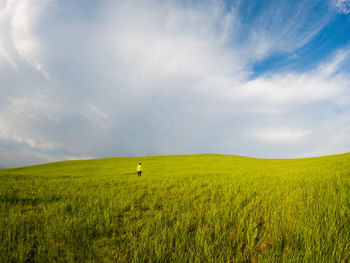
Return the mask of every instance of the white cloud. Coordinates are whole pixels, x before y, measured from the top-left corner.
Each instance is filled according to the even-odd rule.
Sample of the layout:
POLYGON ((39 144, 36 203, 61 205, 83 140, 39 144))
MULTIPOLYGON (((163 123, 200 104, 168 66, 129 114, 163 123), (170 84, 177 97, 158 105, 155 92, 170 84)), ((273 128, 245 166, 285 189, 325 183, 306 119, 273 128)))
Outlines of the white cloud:
MULTIPOLYGON (((11 65, 14 69, 17 69, 17 64, 16 64, 14 59, 10 56, 4 47, 3 41, 4 43, 3 39, 0 38, 0 59, 2 58, 6 62, 11 65)), ((0 19, 0 23, 1 25, 1 21, 0 19)), ((1 67, 1 63, 0 65, 1 67)))
POLYGON ((23 97, 17 97, 15 98, 11 97, 7 97, 4 101, 7 106, 8 114, 12 114, 14 118, 21 118, 22 121, 26 121, 38 119, 49 120, 55 122, 59 122, 60 116, 66 112, 70 109, 62 107, 59 103, 53 101, 53 99, 48 95, 44 93, 35 93, 31 96, 23 97))
POLYGON ((0 11, 0 53, 5 60, 14 68, 18 68, 17 64, 20 57, 35 69, 42 74, 45 78, 50 79, 49 75, 45 70, 42 63, 42 47, 40 42, 34 33, 34 29, 37 25, 38 19, 46 6, 51 1, 45 0, 9 0, 5 2, 4 7, 0 11), (11 46, 7 43, 12 43, 12 46, 11 46))
POLYGON ((7 139, 9 136, 8 131, 3 121, 2 123, 0 119, 0 138, 2 138, 7 139))
POLYGON ((152 0, 150 5, 141 4, 136 7, 133 1, 126 3, 124 2, 118 3, 114 10, 122 10, 118 16, 112 15, 112 24, 119 29, 117 35, 113 30, 105 32, 104 38, 113 39, 113 51, 116 65, 116 69, 110 68, 109 73, 121 74, 120 69, 122 64, 122 71, 126 70, 127 76, 132 73, 134 78, 142 78, 155 79, 178 77, 200 78, 215 74, 228 74, 240 71, 244 68, 246 63, 237 63, 237 55, 222 48, 228 37, 227 29, 234 25, 236 20, 233 12, 226 14, 220 2, 213 2, 203 10, 186 9, 176 5, 160 5, 152 0), (224 22, 217 23, 224 17, 224 22), (130 22, 130 16, 135 18, 130 22))
POLYGON ((263 130, 256 129, 258 130, 253 132, 249 134, 248 133, 248 137, 251 137, 261 141, 264 143, 295 143, 303 139, 308 135, 310 134, 310 131, 298 130, 296 130, 288 128, 275 128, 277 129, 263 130))
POLYGON ((22 144, 34 149, 39 150, 51 150, 64 149, 68 148, 59 143, 58 143, 47 141, 43 139, 38 139, 26 136, 21 133, 25 134, 25 131, 23 132, 14 129, 9 126, 11 125, 7 125, 5 121, 1 120, 0 121, 0 140, 12 141, 14 143, 22 144))
POLYGON ((286 107, 295 107, 295 105, 315 103, 325 101, 343 102, 345 98, 349 98, 349 91, 350 79, 346 73, 342 73, 341 66, 344 61, 349 59, 349 50, 340 50, 335 54, 331 60, 320 64, 316 69, 301 73, 277 73, 265 75, 252 80, 241 83, 240 87, 231 90, 228 95, 228 98, 237 99, 253 99, 257 102, 263 103, 262 108, 268 108, 268 106, 274 106, 283 109, 286 107))
POLYGON ((81 157, 77 156, 79 157, 74 156, 67 159, 70 160, 86 160, 93 159, 93 157, 91 157, 79 156, 81 157))
POLYGON ((91 103, 87 103, 86 102, 85 107, 86 105, 84 113, 85 117, 95 125, 99 126, 100 127, 106 128, 107 123, 109 119, 109 118, 108 114, 99 108, 95 106, 90 104, 91 103))
POLYGON ((350 14, 350 1, 348 0, 336 0, 336 6, 338 10, 338 12, 345 14, 350 14))
POLYGON ((322 64, 318 67, 316 71, 321 75, 328 77, 330 77, 339 72, 343 67, 344 62, 346 62, 349 57, 350 51, 350 46, 347 46, 346 48, 338 50, 334 55, 331 60, 327 62, 322 64))
POLYGON ((339 78, 323 79, 320 75, 306 74, 294 74, 288 73, 286 74, 278 74, 270 76, 264 76, 242 84, 242 87, 232 90, 232 97, 245 99, 254 98, 258 101, 275 105, 286 106, 291 106, 294 104, 304 104, 316 102, 324 100, 330 100, 335 99, 344 92, 345 86, 349 83, 347 79, 339 78))

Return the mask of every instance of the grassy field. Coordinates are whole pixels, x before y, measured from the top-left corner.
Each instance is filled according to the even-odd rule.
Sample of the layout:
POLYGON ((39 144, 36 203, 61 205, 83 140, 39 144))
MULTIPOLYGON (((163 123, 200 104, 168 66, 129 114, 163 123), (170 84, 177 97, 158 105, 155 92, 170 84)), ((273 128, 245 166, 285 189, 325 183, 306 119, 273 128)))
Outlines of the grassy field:
POLYGON ((0 262, 198 262, 350 262, 350 154, 301 159, 258 159, 234 156, 205 154, 184 156, 165 156, 134 158, 111 158, 95 160, 60 162, 21 168, 0 170, 0 262), (140 160, 144 168, 143 177, 136 177, 135 168, 140 160))

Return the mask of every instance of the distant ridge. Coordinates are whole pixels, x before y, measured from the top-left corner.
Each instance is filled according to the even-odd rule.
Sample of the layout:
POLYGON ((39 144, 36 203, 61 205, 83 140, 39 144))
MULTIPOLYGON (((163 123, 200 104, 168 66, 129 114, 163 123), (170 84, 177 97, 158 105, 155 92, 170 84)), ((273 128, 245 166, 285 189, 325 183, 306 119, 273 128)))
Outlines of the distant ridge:
POLYGON ((136 161, 140 160, 159 159, 175 158, 194 157, 200 158, 201 157, 217 157, 232 158, 258 160, 287 160, 291 161, 293 160, 320 159, 325 158, 345 156, 350 155, 350 151, 345 153, 332 154, 320 156, 303 157, 285 158, 271 158, 257 157, 238 155, 224 154, 212 153, 190 154, 184 154, 162 155, 136 156, 119 156, 90 159, 65 160, 43 163, 14 167, 6 167, 0 166, 0 169, 18 169, 34 167, 41 166, 53 166, 69 164, 104 164, 102 163, 118 160, 132 160, 136 161))

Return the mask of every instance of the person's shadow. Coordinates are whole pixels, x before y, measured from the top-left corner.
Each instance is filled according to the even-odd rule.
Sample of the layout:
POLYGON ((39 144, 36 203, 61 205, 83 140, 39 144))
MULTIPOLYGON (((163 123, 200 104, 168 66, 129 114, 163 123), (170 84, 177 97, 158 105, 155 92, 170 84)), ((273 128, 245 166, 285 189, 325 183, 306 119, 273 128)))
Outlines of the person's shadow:
POLYGON ((134 175, 138 173, 136 172, 131 172, 127 173, 123 173, 123 175, 134 175))

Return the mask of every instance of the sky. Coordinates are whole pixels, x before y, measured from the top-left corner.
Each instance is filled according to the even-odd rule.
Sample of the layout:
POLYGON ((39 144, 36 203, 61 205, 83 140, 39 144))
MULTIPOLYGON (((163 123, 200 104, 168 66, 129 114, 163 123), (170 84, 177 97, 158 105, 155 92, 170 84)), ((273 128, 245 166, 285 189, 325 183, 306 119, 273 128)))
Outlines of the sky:
POLYGON ((98 158, 117 156, 133 156, 210 153, 240 155, 263 158, 298 158, 350 152, 350 0, 234 0, 230 1, 218 0, 102 0, 0 0, 0 167, 14 167, 63 160, 98 158))

